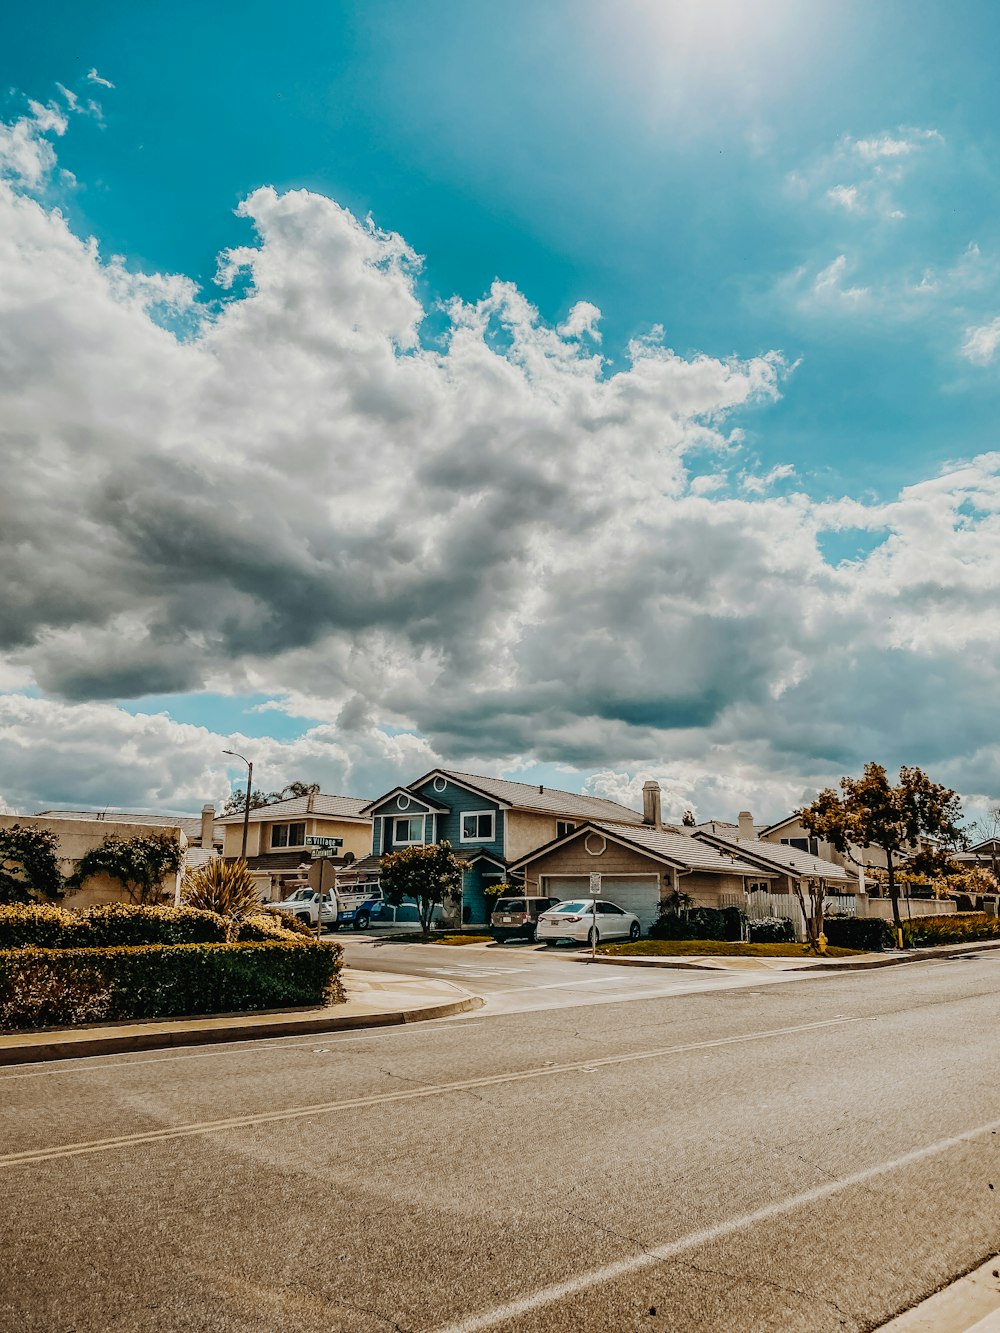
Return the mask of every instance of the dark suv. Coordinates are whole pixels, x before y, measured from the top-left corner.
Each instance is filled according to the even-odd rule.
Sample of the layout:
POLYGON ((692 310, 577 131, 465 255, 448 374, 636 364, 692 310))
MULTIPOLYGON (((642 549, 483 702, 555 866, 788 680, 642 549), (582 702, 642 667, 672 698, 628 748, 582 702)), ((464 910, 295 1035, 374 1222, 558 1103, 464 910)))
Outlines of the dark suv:
POLYGON ((498 899, 491 917, 491 933, 496 941, 501 943, 509 939, 523 938, 534 941, 537 922, 539 915, 561 900, 547 897, 512 897, 498 899))

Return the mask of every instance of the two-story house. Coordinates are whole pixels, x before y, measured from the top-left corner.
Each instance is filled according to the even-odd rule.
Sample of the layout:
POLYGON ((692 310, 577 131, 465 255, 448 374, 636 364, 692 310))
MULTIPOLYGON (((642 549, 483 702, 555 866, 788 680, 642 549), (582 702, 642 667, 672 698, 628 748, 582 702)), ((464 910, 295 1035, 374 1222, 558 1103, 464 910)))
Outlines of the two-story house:
POLYGON ((355 867, 359 875, 374 881, 382 855, 402 848, 448 841, 465 864, 463 879, 462 920, 471 924, 486 921, 486 892, 507 879, 508 868, 534 849, 562 837, 586 821, 595 819, 617 824, 642 825, 643 814, 610 800, 571 793, 554 788, 437 768, 407 785, 395 788, 362 808, 361 815, 373 821, 371 855, 355 867))
MULTIPOLYGON (((314 856, 329 856, 337 866, 366 856, 371 850, 372 820, 363 813, 369 802, 363 798, 312 793, 279 801, 250 810, 248 826, 247 862, 265 901, 283 897, 287 886, 303 877, 314 856)), ((232 860, 241 857, 244 814, 236 813, 219 819, 224 831, 223 857, 232 860)))

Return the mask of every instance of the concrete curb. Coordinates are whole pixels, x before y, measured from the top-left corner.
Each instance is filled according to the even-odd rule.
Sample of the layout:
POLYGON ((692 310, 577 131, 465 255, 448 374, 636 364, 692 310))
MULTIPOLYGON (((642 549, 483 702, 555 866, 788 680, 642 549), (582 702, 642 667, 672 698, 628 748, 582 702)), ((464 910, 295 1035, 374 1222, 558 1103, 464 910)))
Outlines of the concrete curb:
MULTIPOLYGON (((772 970, 797 974, 816 972, 835 972, 868 970, 909 964, 933 958, 949 960, 966 957, 974 957, 980 953, 1000 949, 1000 939, 987 941, 976 941, 958 946, 936 946, 931 948, 910 950, 903 954, 875 955, 865 958, 815 962, 804 960, 801 964, 772 970)), ((589 955, 567 955, 574 961, 585 963, 595 962, 610 965, 640 967, 662 967, 680 970, 724 971, 707 960, 714 956, 704 955, 704 962, 694 961, 693 956, 620 956, 598 955, 594 958, 589 955)), ((738 961, 753 961, 753 956, 740 957, 738 961)), ((725 959, 725 955, 717 955, 719 959, 725 959)))
POLYGON ((485 1005, 483 997, 470 994, 461 999, 440 1004, 384 1012, 294 1018, 274 1022, 275 1011, 263 1011, 252 1016, 235 1015, 232 1022, 213 1027, 198 1026, 227 1016, 210 1016, 200 1019, 177 1020, 168 1026, 157 1023, 157 1030, 144 1031, 133 1024, 122 1023, 131 1031, 88 1036, 86 1030, 24 1035, 35 1039, 22 1042, 18 1033, 15 1046, 10 1036, 0 1037, 0 1066, 140 1051, 177 1046, 212 1044, 393 1026, 440 1019, 479 1009, 485 1005))

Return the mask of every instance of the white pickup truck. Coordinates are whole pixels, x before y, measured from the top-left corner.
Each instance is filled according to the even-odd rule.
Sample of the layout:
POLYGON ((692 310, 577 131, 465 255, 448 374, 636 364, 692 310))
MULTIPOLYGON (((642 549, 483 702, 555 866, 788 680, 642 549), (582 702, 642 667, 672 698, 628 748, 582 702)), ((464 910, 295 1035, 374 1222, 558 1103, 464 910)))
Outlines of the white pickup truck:
POLYGON ((317 890, 307 887, 301 887, 293 892, 288 898, 280 902, 268 904, 277 910, 298 918, 315 928, 319 923, 336 927, 338 912, 337 896, 329 893, 320 896, 317 890))

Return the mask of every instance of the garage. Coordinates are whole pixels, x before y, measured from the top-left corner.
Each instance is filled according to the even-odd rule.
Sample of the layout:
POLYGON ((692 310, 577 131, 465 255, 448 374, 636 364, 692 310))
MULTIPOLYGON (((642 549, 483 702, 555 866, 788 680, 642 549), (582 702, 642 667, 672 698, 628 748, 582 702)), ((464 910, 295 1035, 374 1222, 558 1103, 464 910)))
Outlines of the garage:
MULTIPOLYGON (((602 875, 602 896, 639 918, 644 935, 657 920, 659 899, 659 879, 656 874, 624 876, 602 875)), ((590 897, 588 876, 550 875, 542 877, 543 893, 549 896, 564 899, 577 896, 583 898, 590 897)))

